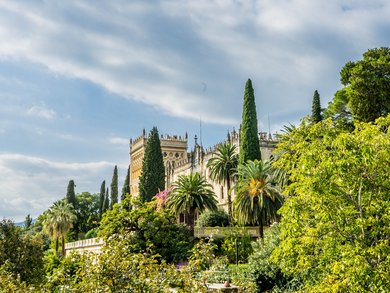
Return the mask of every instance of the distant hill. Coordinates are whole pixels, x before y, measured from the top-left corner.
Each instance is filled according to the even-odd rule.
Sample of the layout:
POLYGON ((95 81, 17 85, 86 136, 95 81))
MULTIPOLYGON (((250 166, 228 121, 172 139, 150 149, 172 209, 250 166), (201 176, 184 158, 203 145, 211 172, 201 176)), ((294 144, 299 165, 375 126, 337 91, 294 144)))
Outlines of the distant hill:
MULTIPOLYGON (((15 226, 22 227, 24 227, 24 221, 20 222, 15 223, 15 226)), ((34 224, 35 223, 37 219, 32 219, 32 224, 34 224)))

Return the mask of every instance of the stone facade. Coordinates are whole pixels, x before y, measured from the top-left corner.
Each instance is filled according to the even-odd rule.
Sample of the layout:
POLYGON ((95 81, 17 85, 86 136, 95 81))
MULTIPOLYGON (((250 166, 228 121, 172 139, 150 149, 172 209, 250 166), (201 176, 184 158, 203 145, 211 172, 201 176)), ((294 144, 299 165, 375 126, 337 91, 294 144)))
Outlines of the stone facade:
MULTIPOLYGON (((188 138, 187 134, 183 137, 179 136, 161 136, 160 141, 164 160, 166 176, 166 188, 168 188, 177 180, 180 175, 187 175, 193 172, 197 172, 206 177, 207 181, 212 185, 218 200, 220 208, 227 210, 227 189, 225 185, 215 182, 210 179, 209 172, 207 165, 208 160, 212 157, 219 144, 212 147, 204 149, 197 141, 197 137, 195 135, 195 143, 194 149, 188 152, 188 138)), ((138 191, 139 177, 141 173, 142 161, 147 140, 148 138, 143 130, 143 134, 135 140, 130 140, 130 189, 132 195, 138 195, 138 191)), ((272 152, 276 146, 276 140, 269 134, 263 132, 259 133, 261 154, 263 160, 271 158, 272 152)), ((237 146, 237 152, 239 149, 239 133, 233 129, 233 131, 229 132, 225 140, 220 143, 229 142, 237 146)), ((232 201, 234 198, 235 194, 232 190, 232 201)))

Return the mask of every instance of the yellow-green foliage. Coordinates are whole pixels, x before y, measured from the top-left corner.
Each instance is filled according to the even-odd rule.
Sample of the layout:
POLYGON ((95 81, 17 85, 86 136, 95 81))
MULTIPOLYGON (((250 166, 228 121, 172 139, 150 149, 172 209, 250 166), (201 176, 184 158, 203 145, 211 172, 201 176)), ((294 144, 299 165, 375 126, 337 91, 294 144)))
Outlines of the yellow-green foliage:
POLYGON ((383 292, 390 287, 390 247, 389 243, 390 227, 390 135, 389 131, 390 117, 377 119, 376 124, 356 123, 352 133, 334 128, 330 119, 311 126, 304 123, 290 133, 288 139, 284 139, 279 146, 279 151, 283 150, 283 154, 274 165, 284 169, 289 177, 290 182, 284 193, 290 195, 281 210, 282 219, 281 242, 273 255, 273 260, 281 266, 283 272, 290 275, 301 276, 308 292, 383 292))

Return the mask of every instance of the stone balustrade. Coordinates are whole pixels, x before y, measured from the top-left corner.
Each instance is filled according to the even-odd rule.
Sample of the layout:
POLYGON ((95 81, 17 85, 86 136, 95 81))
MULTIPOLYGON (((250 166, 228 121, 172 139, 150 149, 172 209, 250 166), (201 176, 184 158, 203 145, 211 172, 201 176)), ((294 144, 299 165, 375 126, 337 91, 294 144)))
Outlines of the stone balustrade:
POLYGON ((228 235, 249 235, 253 237, 259 237, 260 235, 259 231, 259 227, 254 226, 256 227, 194 227, 194 236, 198 238, 212 237, 217 238, 221 237, 225 237, 228 235))
POLYGON ((91 239, 86 239, 73 242, 66 243, 65 246, 65 251, 67 255, 70 251, 89 252, 98 252, 100 251, 102 247, 104 242, 102 238, 89 238, 91 239))

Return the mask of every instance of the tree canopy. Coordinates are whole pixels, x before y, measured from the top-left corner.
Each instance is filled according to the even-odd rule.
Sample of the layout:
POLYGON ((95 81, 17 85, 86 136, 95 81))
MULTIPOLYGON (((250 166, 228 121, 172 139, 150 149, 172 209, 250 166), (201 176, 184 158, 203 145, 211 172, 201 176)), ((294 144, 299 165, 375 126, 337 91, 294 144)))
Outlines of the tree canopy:
POLYGON ((210 178, 220 183, 226 184, 227 189, 228 209, 228 213, 231 218, 232 216, 232 212, 231 187, 231 183, 237 168, 238 162, 238 156, 235 145, 229 143, 225 143, 218 146, 212 158, 209 159, 207 166, 210 171, 210 178))
POLYGON ((254 225, 258 224, 260 227, 260 237, 263 238, 263 226, 269 224, 271 220, 276 220, 277 218, 276 213, 282 202, 282 197, 273 185, 271 174, 272 169, 271 164, 267 161, 256 160, 254 161, 249 161, 245 164, 238 166, 238 175, 239 179, 235 187, 236 189, 236 196, 233 203, 234 213, 235 217, 241 225, 251 224, 254 225))
POLYGON ((390 185, 389 177, 390 171, 390 116, 376 120, 376 124, 355 123, 355 130, 351 132, 335 127, 330 119, 310 126, 305 123, 293 130, 289 140, 283 141, 277 148, 287 150, 275 164, 288 171, 290 183, 285 190, 285 194, 293 194, 286 201, 280 211, 282 217, 281 242, 274 255, 276 261, 281 267, 284 273, 302 277, 306 287, 314 292, 327 291, 381 292, 390 286, 388 269, 390 265, 389 255, 390 251, 389 241, 390 213, 389 195, 390 185))
POLYGON ((240 132, 240 147, 239 162, 242 164, 250 160, 257 160, 261 159, 260 146, 258 134, 258 125, 254 93, 251 80, 249 78, 246 83, 244 95, 244 100, 242 116, 242 120, 240 132))
POLYGON ((363 55, 363 59, 355 62, 348 62, 341 71, 341 81, 345 88, 346 97, 354 119, 365 122, 373 122, 377 117, 386 116, 390 111, 390 48, 386 47, 367 50, 363 55))
POLYGON ((179 176, 178 180, 174 183, 172 192, 169 195, 167 201, 167 207, 171 209, 178 216, 181 212, 189 217, 188 224, 194 226, 194 216, 196 208, 200 212, 207 210, 217 211, 217 200, 211 185, 206 181, 205 177, 196 172, 188 175, 183 175, 179 176))
POLYGON ((165 190, 165 170, 158 131, 154 126, 149 135, 145 149, 142 165, 141 175, 139 179, 139 195, 142 201, 151 201, 154 196, 160 191, 165 190))

